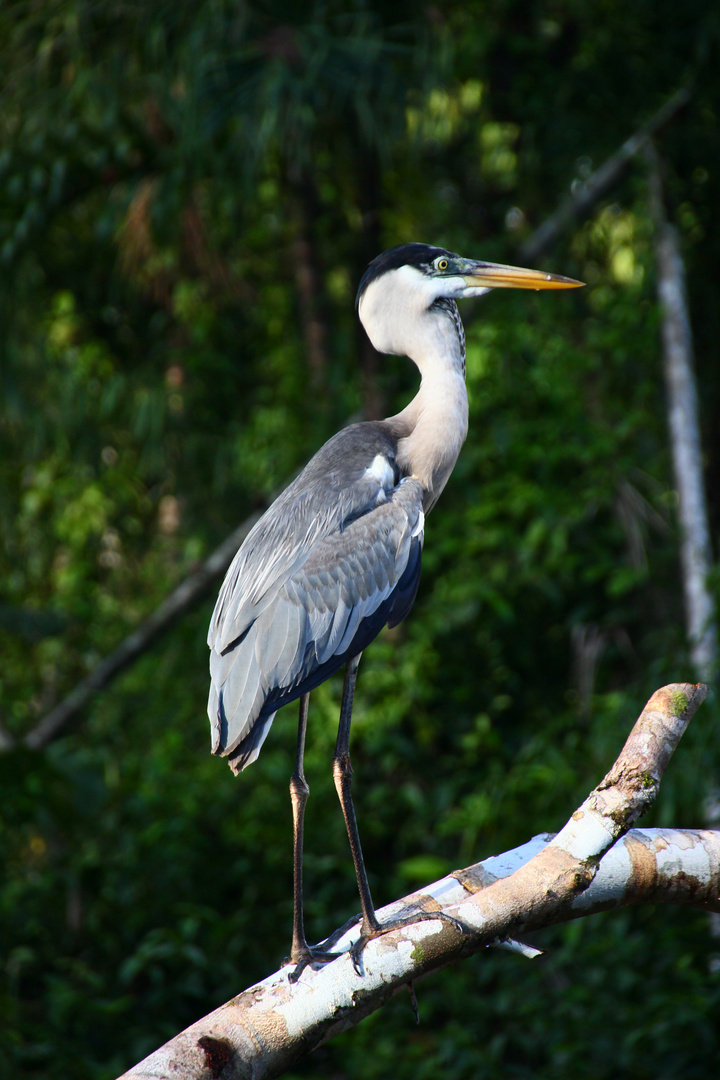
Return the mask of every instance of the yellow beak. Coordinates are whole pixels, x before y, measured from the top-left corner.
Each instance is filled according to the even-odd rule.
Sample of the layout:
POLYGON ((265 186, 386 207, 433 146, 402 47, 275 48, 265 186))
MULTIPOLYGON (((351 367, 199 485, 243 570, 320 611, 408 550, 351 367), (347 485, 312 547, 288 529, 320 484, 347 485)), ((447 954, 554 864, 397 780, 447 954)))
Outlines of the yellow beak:
POLYGON ((481 262, 468 263, 467 272, 463 276, 468 287, 499 288, 514 288, 539 290, 546 289, 564 289, 580 287, 585 284, 579 281, 551 273, 505 265, 481 262))

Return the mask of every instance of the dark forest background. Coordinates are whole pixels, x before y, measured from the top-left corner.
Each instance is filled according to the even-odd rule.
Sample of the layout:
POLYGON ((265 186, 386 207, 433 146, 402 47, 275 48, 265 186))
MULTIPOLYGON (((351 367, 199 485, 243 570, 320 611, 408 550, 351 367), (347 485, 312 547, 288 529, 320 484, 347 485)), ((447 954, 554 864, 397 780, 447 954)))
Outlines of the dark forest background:
MULTIPOLYGON (((369 258, 408 239, 440 244, 467 256, 514 263, 529 234, 682 85, 691 87, 690 104, 657 135, 670 218, 679 229, 688 274, 711 528, 720 526, 720 223, 720 10, 714 0, 470 0, 444 3, 318 2, 7 0, 0 8, 0 723, 0 1076, 109 1080, 181 1028, 277 967, 290 948, 291 838, 287 788, 294 751, 296 708, 279 715, 259 761, 238 779, 208 751, 206 634, 215 588, 41 752, 24 749, 21 739, 250 513, 259 508, 329 435, 351 418, 399 410, 416 388, 413 365, 374 354, 357 326, 353 296, 369 258)), ((469 438, 448 488, 427 525, 423 580, 412 616, 369 648, 361 666, 353 730, 356 802, 374 897, 380 905, 451 870, 558 827, 610 765, 640 707, 659 684, 694 678, 686 647, 647 172, 640 156, 619 184, 537 262, 588 284, 572 294, 496 292, 462 308, 468 330, 469 438)), ((453 967, 418 986, 420 1026, 405 996, 320 1050, 294 1076, 686 1080, 714 1075, 720 1055, 720 943, 702 912, 649 908, 602 915, 544 933, 540 961, 494 952, 453 967)), ((322 938, 358 908, 353 873, 330 773, 340 689, 335 679, 312 695, 308 754, 307 916, 310 939, 322 938)), ((717 705, 710 698, 693 723, 663 783, 654 823, 701 827, 720 767, 717 705)))

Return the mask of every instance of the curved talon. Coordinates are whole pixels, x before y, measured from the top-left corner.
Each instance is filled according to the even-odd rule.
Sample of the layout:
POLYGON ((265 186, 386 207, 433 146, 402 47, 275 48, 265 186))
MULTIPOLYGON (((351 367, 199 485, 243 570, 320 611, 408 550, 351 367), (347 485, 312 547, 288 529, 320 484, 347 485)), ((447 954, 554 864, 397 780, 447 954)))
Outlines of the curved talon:
POLYGON ((368 942, 385 934, 422 921, 429 921, 438 920, 448 922, 462 935, 469 933, 469 928, 456 918, 441 911, 433 912, 421 911, 411 915, 397 918, 368 929, 362 928, 360 936, 353 944, 350 950, 350 954, 356 973, 362 977, 363 973, 361 962, 362 954, 368 942))
POLYGON ((286 959, 285 964, 295 963, 295 967, 289 978, 289 982, 296 982, 306 967, 313 964, 326 964, 344 955, 346 951, 336 952, 331 951, 340 939, 362 919, 362 914, 355 914, 323 941, 314 946, 305 945, 295 954, 286 959))
MULTIPOLYGON (((343 953, 338 953, 330 952, 319 947, 308 947, 306 954, 301 956, 297 961, 295 967, 288 977, 291 983, 296 982, 306 967, 314 964, 323 965, 329 963, 343 955, 343 953)), ((293 962, 292 956, 289 962, 293 962)))
POLYGON ((459 934, 464 935, 471 932, 469 927, 453 916, 451 916, 443 912, 434 913, 434 917, 438 918, 447 922, 453 926, 457 930, 459 934))

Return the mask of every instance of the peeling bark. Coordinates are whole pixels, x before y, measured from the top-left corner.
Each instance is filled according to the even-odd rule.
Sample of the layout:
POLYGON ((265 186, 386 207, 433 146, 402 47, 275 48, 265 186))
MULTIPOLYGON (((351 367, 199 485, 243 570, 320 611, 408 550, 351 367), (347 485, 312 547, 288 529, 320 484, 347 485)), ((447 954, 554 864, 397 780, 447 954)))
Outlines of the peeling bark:
POLYGON ((720 912, 720 831, 626 830, 653 803, 661 777, 684 730, 706 694, 706 687, 675 683, 656 692, 642 712, 615 764, 557 836, 541 835, 517 849, 451 875, 377 913, 382 921, 409 910, 442 911, 463 923, 464 932, 441 920, 415 923, 371 941, 362 954, 363 974, 357 973, 348 952, 359 931, 356 923, 337 940, 338 959, 317 970, 306 968, 296 982, 289 982, 290 964, 244 992, 192 1026, 123 1075, 122 1080, 207 1080, 211 1077, 261 1080, 279 1075, 321 1043, 378 1009, 396 992, 423 975, 488 946, 507 946, 531 956, 536 952, 513 941, 512 936, 624 904, 655 903, 685 904, 720 912))

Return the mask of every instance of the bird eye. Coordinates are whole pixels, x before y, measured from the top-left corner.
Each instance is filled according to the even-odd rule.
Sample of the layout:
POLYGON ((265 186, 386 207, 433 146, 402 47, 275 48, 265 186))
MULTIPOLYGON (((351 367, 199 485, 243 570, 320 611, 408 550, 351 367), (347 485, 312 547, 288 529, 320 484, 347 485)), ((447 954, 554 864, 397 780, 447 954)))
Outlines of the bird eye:
POLYGON ((443 271, 447 269, 449 265, 448 259, 444 258, 439 258, 436 264, 436 269, 443 271))

